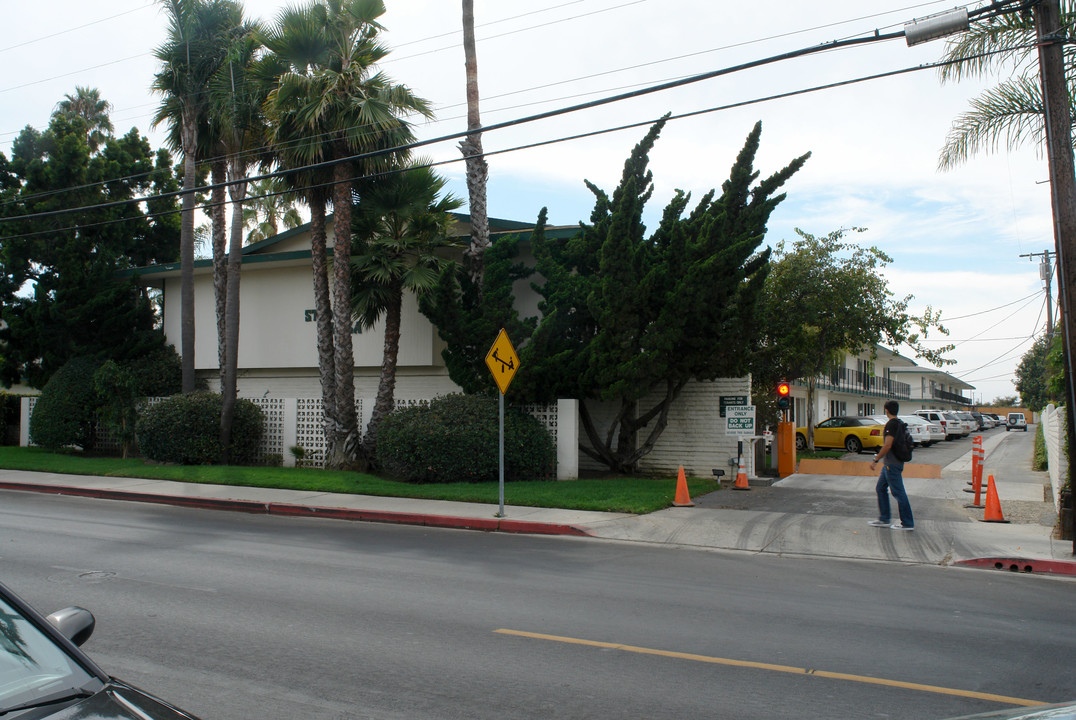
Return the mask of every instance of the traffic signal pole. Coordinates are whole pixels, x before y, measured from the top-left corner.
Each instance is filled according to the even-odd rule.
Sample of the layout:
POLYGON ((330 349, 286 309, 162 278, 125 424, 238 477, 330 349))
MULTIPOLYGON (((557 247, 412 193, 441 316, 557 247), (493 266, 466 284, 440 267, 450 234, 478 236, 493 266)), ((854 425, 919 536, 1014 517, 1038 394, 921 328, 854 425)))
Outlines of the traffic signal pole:
POLYGON ((795 472, 796 458, 795 423, 788 420, 792 405, 791 386, 787 381, 781 381, 776 385, 777 405, 781 415, 781 420, 778 424, 776 440, 778 464, 778 473, 781 478, 787 477, 795 472))

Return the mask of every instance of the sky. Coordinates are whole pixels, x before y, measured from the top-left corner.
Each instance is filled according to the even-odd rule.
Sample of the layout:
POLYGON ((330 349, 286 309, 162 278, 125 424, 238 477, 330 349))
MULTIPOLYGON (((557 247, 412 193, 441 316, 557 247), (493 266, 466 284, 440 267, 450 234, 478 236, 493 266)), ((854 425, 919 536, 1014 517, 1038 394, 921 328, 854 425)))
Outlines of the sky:
MULTIPOLYGON (((808 151, 812 158, 784 187, 787 197, 771 216, 766 245, 795 241, 797 228, 819 237, 842 228, 867 228, 847 239, 880 248, 894 260, 883 272, 896 298, 912 295, 911 311, 938 310, 950 336, 930 335, 929 345, 956 344, 945 371, 976 387, 965 393, 979 404, 1015 394, 1013 370, 1046 326, 1045 293, 1035 253, 1053 250, 1047 163, 1036 147, 979 155, 955 170, 938 171, 938 155, 953 120, 996 78, 942 84, 936 68, 770 100, 763 98, 932 63, 944 53, 944 40, 909 47, 900 39, 812 55, 484 134, 485 151, 513 150, 490 157, 489 215, 530 222, 547 206, 551 224, 574 224, 588 218, 594 201, 583 180, 612 192, 626 157, 647 129, 639 127, 528 149, 519 146, 686 113, 740 104, 668 123, 650 156, 656 190, 646 217, 651 229, 677 188, 698 196, 721 185, 753 125, 761 120, 763 133, 755 167, 766 177, 808 151)), ((908 0, 771 0, 765 3, 701 2, 697 0, 474 0, 482 123, 492 125, 842 39, 899 30, 905 22, 953 8, 954 0, 927 2, 908 0)), ((51 0, 33 3, 3 2, 0 19, 9 30, 0 42, 0 150, 7 155, 18 132, 27 125, 43 130, 57 103, 78 86, 96 87, 110 104, 117 135, 136 127, 157 147, 164 145, 164 130, 149 127, 160 98, 149 90, 158 64, 151 53, 164 39, 168 25, 160 4, 152 0, 51 0)), ((383 40, 391 49, 382 70, 434 105, 436 118, 415 127, 420 139, 433 139, 467 129, 460 0, 386 0, 383 40)), ((287 3, 277 0, 246 0, 247 16, 270 23, 287 3)), ((456 140, 427 146, 417 152, 438 162, 458 159, 456 140)), ((467 198, 461 162, 440 165, 454 195, 467 198)), ((906 345, 896 351, 915 360, 906 345)))

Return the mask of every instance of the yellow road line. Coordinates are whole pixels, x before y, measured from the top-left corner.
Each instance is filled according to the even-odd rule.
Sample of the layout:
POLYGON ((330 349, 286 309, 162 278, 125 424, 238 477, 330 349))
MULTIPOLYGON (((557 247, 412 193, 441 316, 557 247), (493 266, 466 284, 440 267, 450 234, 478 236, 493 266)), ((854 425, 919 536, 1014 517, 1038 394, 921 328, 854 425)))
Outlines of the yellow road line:
POLYGON ((1036 706, 1048 704, 1043 702, 1000 695, 891 680, 882 678, 765 663, 746 661, 640 647, 621 644, 498 628, 494 633, 541 640, 618 650, 634 653, 738 667, 812 676, 948 695, 977 699, 1022 706, 1036 706))

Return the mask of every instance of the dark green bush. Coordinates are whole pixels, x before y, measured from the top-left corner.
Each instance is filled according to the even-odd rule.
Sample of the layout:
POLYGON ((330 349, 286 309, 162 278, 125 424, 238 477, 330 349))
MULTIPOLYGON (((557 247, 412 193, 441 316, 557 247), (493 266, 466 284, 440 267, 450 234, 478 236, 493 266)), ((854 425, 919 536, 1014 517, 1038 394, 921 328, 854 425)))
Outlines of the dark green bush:
MULTIPOLYGON (((143 456, 156 461, 190 465, 220 463, 222 455, 219 439, 219 433, 222 399, 220 395, 211 393, 192 393, 173 396, 146 408, 139 419, 136 428, 138 442, 143 456)), ((232 464, 250 464, 256 460, 264 428, 264 415, 261 409, 248 400, 237 401, 232 433, 231 460, 232 464)))
MULTIPOLYGON (((379 429, 377 446, 378 460, 385 470, 413 482, 433 483, 497 481, 499 473, 498 442, 498 400, 488 396, 455 394, 435 399, 429 405, 398 410, 386 417, 379 429)), ((551 479, 555 476, 556 448, 551 436, 537 420, 521 410, 508 407, 505 414, 505 481, 551 479)))
POLYGON ((181 390, 182 375, 181 360, 173 346, 162 346, 142 356, 123 363, 122 367, 133 376, 136 394, 143 397, 163 397, 178 394, 181 390))
POLYGON ((86 451, 92 451, 95 441, 95 419, 97 400, 93 378, 101 362, 87 357, 77 357, 70 360, 54 373, 45 386, 35 405, 30 421, 30 437, 32 442, 48 449, 54 450, 76 445, 86 451))
POLYGON ((20 426, 21 396, 0 392, 0 444, 7 445, 17 445, 19 441, 18 431, 20 426))

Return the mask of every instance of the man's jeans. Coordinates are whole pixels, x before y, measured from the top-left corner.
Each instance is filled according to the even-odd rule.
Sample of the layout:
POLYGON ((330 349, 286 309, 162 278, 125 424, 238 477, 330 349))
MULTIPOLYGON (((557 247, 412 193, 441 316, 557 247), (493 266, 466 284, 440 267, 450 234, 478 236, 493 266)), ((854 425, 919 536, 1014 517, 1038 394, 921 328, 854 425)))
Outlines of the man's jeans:
POLYGON ((902 475, 903 463, 883 465, 876 487, 879 509, 879 520, 889 522, 891 518, 891 509, 889 497, 890 491, 897 502, 899 515, 903 526, 908 527, 914 527, 914 520, 910 504, 904 487, 902 475))

